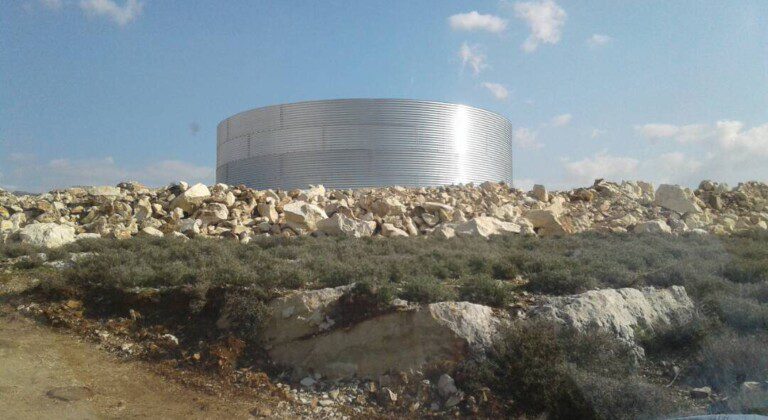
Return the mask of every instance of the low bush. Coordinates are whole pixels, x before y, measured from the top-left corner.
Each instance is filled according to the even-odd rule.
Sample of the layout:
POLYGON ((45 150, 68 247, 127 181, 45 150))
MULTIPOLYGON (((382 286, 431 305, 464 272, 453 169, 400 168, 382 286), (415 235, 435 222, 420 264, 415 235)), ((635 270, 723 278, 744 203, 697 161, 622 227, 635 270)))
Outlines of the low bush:
POLYGON ((707 337, 697 355, 697 362, 693 372, 690 376, 690 380, 694 386, 707 385, 718 391, 734 391, 743 381, 764 381, 768 376, 768 334, 764 331, 753 335, 739 335, 733 332, 724 332, 720 334, 707 337))
POLYGON ((494 279, 484 275, 468 277, 462 283, 459 290, 459 296, 461 300, 482 304, 495 307, 504 307, 511 301, 512 291, 509 285, 503 281, 494 279))
POLYGON ((469 388, 487 384, 497 395, 515 402, 513 409, 519 414, 538 415, 545 413, 551 418, 627 418, 654 417, 674 411, 674 401, 664 389, 646 383, 635 373, 636 365, 632 349, 609 334, 597 332, 583 334, 550 322, 538 321, 517 321, 503 332, 502 337, 485 359, 473 362, 463 367, 457 376, 462 379, 462 386, 469 388))
POLYGON ((709 334, 716 328, 711 321, 702 315, 697 313, 689 320, 681 324, 672 324, 657 328, 652 332, 640 330, 636 332, 636 338, 638 343, 644 350, 647 356, 655 358, 663 358, 679 356, 694 353, 700 348, 702 343, 709 334))
POLYGON ((457 296, 456 291, 445 283, 438 280, 432 277, 422 276, 417 276, 405 282, 399 294, 399 297, 408 301, 422 303, 426 303, 455 300, 457 296))

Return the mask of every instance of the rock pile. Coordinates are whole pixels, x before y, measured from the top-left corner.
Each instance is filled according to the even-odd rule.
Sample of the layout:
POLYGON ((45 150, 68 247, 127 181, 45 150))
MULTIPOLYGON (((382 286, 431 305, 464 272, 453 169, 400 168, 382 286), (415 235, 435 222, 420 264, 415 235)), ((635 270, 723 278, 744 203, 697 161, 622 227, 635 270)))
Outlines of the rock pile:
POLYGON ((768 184, 756 182, 743 183, 732 189, 723 184, 705 181, 695 190, 669 185, 654 186, 644 182, 615 183, 598 180, 591 187, 550 193, 539 184, 528 193, 501 183, 427 188, 394 187, 352 190, 327 190, 320 185, 304 190, 260 191, 238 186, 176 183, 164 188, 152 189, 134 182, 122 183, 116 186, 72 188, 36 195, 17 196, 0 190, 0 241, 15 240, 38 245, 56 247, 80 238, 103 237, 123 239, 137 236, 222 237, 247 242, 259 235, 328 235, 353 237, 433 235, 446 238, 465 235, 487 236, 504 233, 535 234, 543 236, 568 234, 590 230, 612 232, 688 232, 725 234, 752 229, 768 229, 768 184))

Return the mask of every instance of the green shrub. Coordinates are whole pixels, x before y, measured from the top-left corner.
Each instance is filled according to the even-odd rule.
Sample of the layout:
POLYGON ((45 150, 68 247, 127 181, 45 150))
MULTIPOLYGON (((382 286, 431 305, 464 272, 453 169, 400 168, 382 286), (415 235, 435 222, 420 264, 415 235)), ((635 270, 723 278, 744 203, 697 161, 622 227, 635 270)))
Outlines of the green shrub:
POLYGON ((444 283, 432 277, 422 276, 407 279, 399 293, 399 297, 408 301, 422 303, 428 303, 455 300, 457 295, 455 291, 444 283))
POLYGON ((764 381, 768 374, 768 333, 764 332, 753 335, 741 336, 732 332, 724 332, 724 333, 708 337, 704 342, 697 356, 697 364, 694 371, 689 380, 696 386, 708 385, 717 390, 723 391, 734 390, 744 381, 764 381))
POLYGON ((484 275, 470 277, 464 279, 459 289, 459 298, 462 300, 497 307, 504 307, 511 301, 512 295, 512 291, 509 285, 502 281, 494 279, 484 275))
POLYGON ((760 331, 764 331, 768 330, 768 304, 761 303, 754 299, 725 295, 725 296, 711 297, 709 306, 714 306, 716 312, 724 323, 736 330, 744 332, 760 331))
POLYGON ((700 348, 702 343, 706 338, 714 329, 711 322, 700 314, 696 314, 689 320, 681 324, 673 324, 657 327, 653 332, 637 331, 636 336, 639 345, 644 349, 647 356, 652 357, 664 358, 671 356, 677 356, 695 353, 700 348))
POLYGON ((480 385, 488 385, 497 395, 515 402, 513 410, 534 416, 545 413, 552 418, 636 418, 646 416, 656 416, 671 412, 674 406, 673 400, 663 389, 644 383, 640 377, 635 375, 635 360, 631 348, 608 334, 599 332, 581 333, 546 321, 517 321, 503 332, 501 338, 485 359, 469 363, 456 375, 463 380, 461 385, 471 389, 480 385))

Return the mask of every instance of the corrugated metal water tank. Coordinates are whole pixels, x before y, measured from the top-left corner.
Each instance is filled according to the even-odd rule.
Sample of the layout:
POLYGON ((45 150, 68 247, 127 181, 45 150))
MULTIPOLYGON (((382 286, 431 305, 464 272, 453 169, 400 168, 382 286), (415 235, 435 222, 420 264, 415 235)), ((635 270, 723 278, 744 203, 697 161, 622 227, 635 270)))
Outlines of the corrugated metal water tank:
POLYGON ((413 187, 489 181, 512 181, 511 122, 498 114, 465 105, 401 99, 341 99, 304 102, 270 106, 247 111, 226 119, 219 124, 217 135, 217 182, 246 185, 256 189, 279 188, 284 189, 305 188, 310 184, 322 184, 328 188, 354 188, 397 185, 413 187))

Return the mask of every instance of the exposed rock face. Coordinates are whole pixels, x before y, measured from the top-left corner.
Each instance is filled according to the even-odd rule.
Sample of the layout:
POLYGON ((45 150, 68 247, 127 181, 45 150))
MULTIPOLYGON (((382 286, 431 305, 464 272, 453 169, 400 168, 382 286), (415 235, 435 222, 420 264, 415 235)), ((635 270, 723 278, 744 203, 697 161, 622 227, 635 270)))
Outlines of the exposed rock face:
POLYGON ((376 227, 376 222, 370 221, 368 222, 355 220, 341 213, 335 213, 332 217, 316 221, 317 230, 332 236, 343 236, 359 238, 372 236, 376 227))
POLYGON ((20 242, 36 246, 52 248, 56 248, 76 240, 75 235, 75 229, 70 226, 51 223, 39 223, 26 226, 19 231, 20 242))
POLYGON ((170 204, 170 208, 172 209, 177 207, 182 209, 184 212, 189 214, 194 212, 195 208, 204 202, 208 198, 211 196, 210 190, 204 185, 199 183, 187 189, 175 198, 170 204))
POLYGON ((681 214, 690 213, 700 213, 701 209, 694 200, 693 194, 679 186, 675 185, 661 184, 655 194, 655 203, 662 207, 676 212, 681 214))
POLYGON ((284 216, 288 226, 299 232, 309 231, 310 232, 317 229, 317 222, 328 217, 327 216, 324 210, 315 205, 301 201, 297 201, 283 206, 284 216))
MULTIPOLYGON (((269 346, 275 346, 291 342, 327 330, 336 322, 330 318, 333 307, 344 293, 350 290, 352 286, 341 286, 341 287, 304 291, 296 291, 284 297, 278 298, 270 302, 268 308, 270 316, 265 329, 264 337, 269 346)), ((219 327, 227 326, 225 318, 218 320, 219 327)))
POLYGON ((755 182, 741 183, 735 189, 707 180, 694 192, 677 186, 661 185, 656 194, 652 185, 644 182, 615 183, 598 181, 590 187, 561 192, 547 191, 542 185, 529 192, 519 191, 501 183, 486 182, 479 186, 450 186, 431 188, 410 188, 394 187, 352 190, 327 190, 321 186, 292 191, 254 190, 241 186, 215 185, 209 188, 201 184, 189 186, 184 181, 156 190, 129 181, 114 187, 69 188, 40 195, 14 195, 0 190, 0 242, 19 240, 19 230, 34 223, 52 223, 74 227, 76 237, 130 238, 151 227, 168 236, 220 237, 247 242, 258 236, 323 234, 353 236, 414 236, 427 235, 448 238, 458 235, 530 234, 553 236, 589 231, 614 232, 667 232, 666 224, 673 235, 690 232, 726 235, 743 231, 768 229, 768 185, 755 182))
POLYGON ((666 289, 658 289, 650 287, 641 290, 630 288, 597 290, 571 296, 546 298, 544 302, 532 311, 533 316, 560 321, 581 331, 585 331, 590 328, 596 328, 613 333, 627 342, 634 343, 636 327, 650 332, 659 327, 679 324, 691 319, 694 313, 694 305, 682 286, 673 286, 666 289))
POLYGON ((456 234, 460 236, 470 236, 479 235, 487 238, 492 235, 517 233, 521 233, 521 226, 517 224, 509 222, 505 222, 492 217, 479 217, 457 225, 454 229, 456 234))
POLYGON ((329 378, 374 377, 392 370, 418 369, 430 363, 460 360, 474 351, 479 351, 490 346, 502 321, 494 313, 490 307, 464 302, 444 302, 425 305, 407 305, 397 310, 365 320, 347 328, 332 328, 337 321, 330 318, 333 307, 347 289, 347 287, 300 292, 276 300, 269 304, 271 316, 264 335, 271 358, 277 363, 293 367, 299 376, 309 373, 319 373, 329 378))
POLYGON ((540 236, 561 236, 570 233, 562 224, 558 216, 558 212, 552 209, 534 209, 525 213, 525 218, 529 220, 533 227, 540 236))

